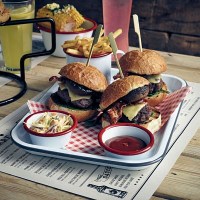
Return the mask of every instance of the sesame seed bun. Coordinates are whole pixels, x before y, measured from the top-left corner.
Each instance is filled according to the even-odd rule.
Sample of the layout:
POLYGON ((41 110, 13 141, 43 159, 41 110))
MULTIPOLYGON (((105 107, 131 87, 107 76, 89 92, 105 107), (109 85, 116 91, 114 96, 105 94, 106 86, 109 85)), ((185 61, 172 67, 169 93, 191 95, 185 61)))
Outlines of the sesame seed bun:
POLYGON ((119 99, 123 97, 133 90, 144 86, 149 84, 149 81, 146 79, 142 77, 138 76, 129 76, 122 79, 119 79, 109 85, 103 93, 101 99, 99 106, 103 111, 105 109, 113 103, 117 101, 119 99))
POLYGON ((140 75, 147 75, 160 74, 168 69, 165 61, 163 57, 160 54, 153 50, 144 50, 141 52, 138 50, 133 50, 129 52, 128 52, 120 58, 119 62, 122 68, 122 71, 125 72, 129 72, 140 75))
POLYGON ((103 92, 106 88, 108 84, 106 78, 101 71, 99 71, 96 67, 89 65, 90 66, 86 66, 86 64, 78 62, 74 62, 76 63, 71 63, 66 65, 60 70, 59 74, 62 76, 64 76, 69 79, 79 84, 84 86, 97 92, 103 92))

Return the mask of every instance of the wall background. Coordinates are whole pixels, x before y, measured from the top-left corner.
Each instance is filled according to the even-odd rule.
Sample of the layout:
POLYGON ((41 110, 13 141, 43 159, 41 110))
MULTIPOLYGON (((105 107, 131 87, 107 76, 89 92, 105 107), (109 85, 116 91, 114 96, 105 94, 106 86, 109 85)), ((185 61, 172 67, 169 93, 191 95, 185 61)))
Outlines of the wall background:
MULTIPOLYGON (((141 31, 142 41, 143 47, 151 49, 185 54, 197 56, 200 56, 200 0, 133 0, 132 13, 133 14, 138 14, 139 18, 141 31)), ((36 0, 36 10, 41 7, 49 3, 55 2, 61 4, 71 4, 75 6, 79 10, 82 15, 90 18, 94 20, 98 23, 103 23, 102 4, 101 0, 36 0)), ((131 16, 130 28, 129 35, 129 42, 131 46, 138 47, 138 41, 137 36, 134 32, 132 18, 132 14, 131 16)))

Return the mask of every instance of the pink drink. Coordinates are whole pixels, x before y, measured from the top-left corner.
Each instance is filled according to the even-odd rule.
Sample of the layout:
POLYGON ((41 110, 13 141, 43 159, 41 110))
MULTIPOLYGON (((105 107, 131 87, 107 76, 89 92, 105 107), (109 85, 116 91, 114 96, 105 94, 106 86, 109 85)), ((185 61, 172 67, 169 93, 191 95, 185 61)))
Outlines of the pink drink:
POLYGON ((116 41, 118 48, 119 49, 125 51, 123 52, 127 52, 128 50, 129 45, 128 36, 129 28, 131 13, 132 4, 132 0, 102 0, 103 6, 103 17, 105 33, 107 35, 111 32, 115 32, 116 30, 120 28, 122 29, 122 33, 121 35, 117 37, 116 41))

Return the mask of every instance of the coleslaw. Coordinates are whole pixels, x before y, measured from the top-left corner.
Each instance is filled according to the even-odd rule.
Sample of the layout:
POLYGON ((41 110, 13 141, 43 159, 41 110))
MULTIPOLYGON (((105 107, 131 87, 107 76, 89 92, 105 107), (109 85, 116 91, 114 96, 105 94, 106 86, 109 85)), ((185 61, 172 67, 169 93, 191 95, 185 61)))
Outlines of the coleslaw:
POLYGON ((62 132, 67 130, 71 128, 73 124, 73 120, 70 115, 60 115, 56 113, 48 113, 46 112, 37 120, 31 124, 30 129, 38 133, 44 134, 49 133, 53 133, 62 132))

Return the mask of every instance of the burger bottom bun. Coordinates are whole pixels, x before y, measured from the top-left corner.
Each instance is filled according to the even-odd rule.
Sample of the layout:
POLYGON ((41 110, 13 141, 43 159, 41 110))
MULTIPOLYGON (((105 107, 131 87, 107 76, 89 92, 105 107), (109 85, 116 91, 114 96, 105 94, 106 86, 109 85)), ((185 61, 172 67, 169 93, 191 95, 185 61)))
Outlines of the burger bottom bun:
POLYGON ((156 133, 161 127, 161 114, 157 111, 153 111, 153 116, 151 117, 150 118, 148 122, 143 124, 138 124, 144 127, 153 133, 156 133))
POLYGON ((55 103, 52 99, 53 98, 49 98, 47 105, 48 106, 50 110, 59 110, 67 112, 75 116, 78 122, 82 122, 87 120, 93 117, 97 112, 98 111, 90 109, 86 110, 74 109, 72 108, 64 107, 60 105, 55 103))
MULTIPOLYGON (((158 105, 160 103, 166 98, 167 94, 168 93, 162 92, 159 93, 154 95, 153 95, 149 97, 148 96, 144 98, 144 102, 145 101, 147 102, 149 106, 154 107, 158 105)), ((167 86, 164 82, 162 89, 163 90, 167 91, 167 86)))
MULTIPOLYGON (((161 127, 161 115, 158 111, 154 110, 153 113, 153 114, 147 122, 143 124, 138 124, 143 127, 144 127, 153 133, 153 134, 157 132, 161 127)), ((103 128, 110 125, 110 123, 107 119, 106 121, 106 118, 102 117, 101 121, 102 125, 103 128)))

